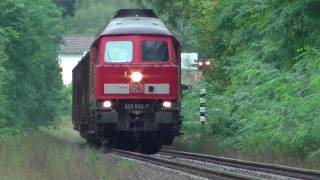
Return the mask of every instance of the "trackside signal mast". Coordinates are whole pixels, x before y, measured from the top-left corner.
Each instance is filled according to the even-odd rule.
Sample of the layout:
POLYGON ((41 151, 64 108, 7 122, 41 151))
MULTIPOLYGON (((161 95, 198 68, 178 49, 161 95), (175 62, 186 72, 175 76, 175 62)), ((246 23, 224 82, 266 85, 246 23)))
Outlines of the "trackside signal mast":
POLYGON ((200 106, 199 117, 202 127, 204 127, 206 119, 206 88, 204 87, 203 78, 203 72, 206 68, 210 67, 211 63, 212 63, 212 59, 208 59, 204 60, 198 60, 197 64, 198 66, 198 74, 202 88, 201 86, 200 91, 200 106))
POLYGON ((200 115, 199 113, 200 117, 200 121, 202 125, 203 128, 204 126, 204 124, 206 120, 206 89, 200 89, 200 115))

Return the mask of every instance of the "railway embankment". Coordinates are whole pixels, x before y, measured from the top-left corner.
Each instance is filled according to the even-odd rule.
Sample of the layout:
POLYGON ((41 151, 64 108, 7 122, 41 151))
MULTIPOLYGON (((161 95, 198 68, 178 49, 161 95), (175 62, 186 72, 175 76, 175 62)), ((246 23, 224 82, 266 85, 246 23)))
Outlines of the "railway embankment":
POLYGON ((0 179, 21 180, 32 180, 75 179, 79 180, 98 179, 125 179, 130 173, 134 169, 135 163, 120 159, 116 159, 109 156, 106 156, 96 149, 87 147, 83 140, 71 131, 65 129, 61 130, 42 130, 29 131, 1 141, 0 148, 0 172, 1 176, 0 179), (61 141, 63 137, 65 141, 61 141))
POLYGON ((77 132, 73 131, 70 124, 65 124, 58 128, 46 128, 42 127, 36 130, 26 132, 0 140, 0 180, 4 179, 17 180, 68 180, 72 179, 77 180, 97 180, 124 179, 143 180, 174 179, 172 180, 198 179, 192 176, 158 166, 143 162, 132 161, 109 153, 106 153, 101 150, 86 144, 85 140, 80 137, 77 132))
POLYGON ((205 179, 206 176, 197 175, 201 170, 204 172, 210 172, 209 176, 216 177, 215 173, 231 176, 247 177, 281 179, 286 179, 286 176, 298 178, 300 172, 293 175, 286 175, 287 171, 281 170, 275 173, 269 169, 261 169, 250 168, 248 164, 234 165, 229 162, 215 162, 219 160, 208 161, 211 158, 206 158, 205 162, 202 162, 198 159, 187 159, 177 154, 172 155, 158 154, 150 157, 153 158, 161 158, 166 164, 159 164, 159 159, 155 162, 147 161, 143 158, 133 161, 131 159, 136 159, 137 155, 133 157, 127 157, 123 155, 116 155, 112 151, 109 153, 102 149, 98 149, 89 145, 71 128, 71 124, 68 123, 58 128, 40 128, 36 130, 25 132, 18 135, 7 138, 0 143, 0 169, 1 179, 24 179, 28 180, 47 179, 119 179, 149 179, 153 180, 164 179, 172 179, 176 180, 185 179, 205 179), (174 163, 183 164, 182 170, 176 168, 174 163), (187 165, 192 165, 189 173, 187 165), (168 166, 167 160, 171 162, 171 166, 168 166))
MULTIPOLYGON (((217 97, 215 93, 209 91, 211 87, 208 83, 201 84, 193 85, 192 89, 184 94, 182 105, 182 113, 183 119, 182 130, 183 136, 176 138, 173 147, 167 147, 175 150, 186 151, 225 157, 250 161, 274 164, 300 168, 320 170, 320 163, 319 149, 312 153, 310 149, 315 148, 319 145, 316 139, 319 135, 311 135, 313 131, 302 131, 306 134, 305 139, 298 142, 297 139, 289 138, 289 134, 296 137, 301 131, 281 131, 282 137, 286 139, 283 141, 278 141, 266 142, 272 140, 273 136, 279 136, 278 129, 261 131, 253 128, 249 130, 244 127, 240 133, 239 127, 249 126, 258 128, 260 123, 267 128, 271 128, 257 120, 257 124, 253 124, 249 121, 243 124, 233 118, 237 117, 232 115, 230 108, 233 107, 232 102, 223 98, 217 97), (203 128, 199 120, 199 96, 201 87, 207 87, 208 92, 207 97, 206 121, 203 128), (244 138, 242 133, 251 131, 251 135, 244 138), (256 143, 249 142, 254 139, 256 143)), ((290 126, 290 121, 282 127, 290 126)), ((274 121, 275 124, 284 122, 274 121)), ((314 125, 312 129, 316 129, 317 125, 314 125)), ((318 111, 311 111, 317 114, 318 111)), ((309 114, 315 118, 314 114, 309 114)), ((269 119, 270 123, 273 120, 269 119)))

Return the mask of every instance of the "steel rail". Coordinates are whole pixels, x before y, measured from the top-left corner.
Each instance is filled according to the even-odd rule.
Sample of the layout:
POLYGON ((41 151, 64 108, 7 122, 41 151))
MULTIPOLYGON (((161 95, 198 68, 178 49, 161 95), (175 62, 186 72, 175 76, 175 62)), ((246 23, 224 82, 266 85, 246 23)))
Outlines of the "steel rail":
POLYGON ((210 169, 193 165, 185 163, 179 162, 174 161, 157 157, 148 155, 141 154, 133 152, 118 150, 113 149, 111 152, 118 155, 132 159, 140 160, 146 162, 147 162, 161 166, 181 171, 198 176, 211 179, 229 179, 246 180, 251 179, 255 180, 258 179, 262 179, 256 177, 228 172, 220 170, 210 169))
POLYGON ((167 155, 175 157, 179 157, 187 159, 197 160, 199 161, 217 164, 238 168, 255 171, 268 173, 276 175, 284 176, 294 178, 312 180, 319 180, 320 178, 320 171, 305 169, 290 167, 272 164, 260 163, 256 162, 239 160, 235 159, 220 157, 202 154, 178 151, 168 150, 164 150, 159 152, 161 153, 159 154, 167 155))

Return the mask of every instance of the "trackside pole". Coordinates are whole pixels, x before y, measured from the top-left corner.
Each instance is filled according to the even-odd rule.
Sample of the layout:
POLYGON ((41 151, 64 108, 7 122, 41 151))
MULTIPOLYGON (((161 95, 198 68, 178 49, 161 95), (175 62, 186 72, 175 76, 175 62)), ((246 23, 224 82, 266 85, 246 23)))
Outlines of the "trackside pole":
POLYGON ((206 97, 205 99, 206 95, 206 89, 200 89, 200 121, 203 128, 204 128, 204 126, 206 119, 206 97))
POLYGON ((198 60, 198 64, 197 62, 198 68, 198 75, 200 82, 200 84, 202 88, 200 90, 200 111, 199 116, 200 114, 200 120, 202 128, 204 128, 206 119, 206 92, 205 83, 203 81, 203 70, 209 67, 213 61, 212 59, 201 59, 203 60, 198 60))

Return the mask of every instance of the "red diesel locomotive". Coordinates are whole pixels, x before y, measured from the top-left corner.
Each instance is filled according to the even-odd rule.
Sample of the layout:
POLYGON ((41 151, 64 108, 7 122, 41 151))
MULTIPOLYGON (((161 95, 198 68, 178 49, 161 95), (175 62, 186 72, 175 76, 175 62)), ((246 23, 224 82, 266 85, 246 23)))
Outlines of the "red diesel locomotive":
POLYGON ((85 55, 73 70, 73 106, 72 119, 74 128, 89 142, 110 145, 118 148, 150 154, 158 152, 162 145, 171 145, 175 136, 179 135, 180 123, 180 103, 181 99, 180 70, 180 44, 156 15, 153 10, 145 9, 124 9, 117 12, 109 24, 98 36, 91 46, 90 52, 85 55))

